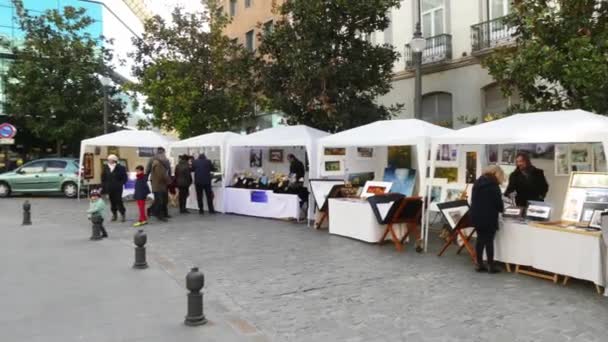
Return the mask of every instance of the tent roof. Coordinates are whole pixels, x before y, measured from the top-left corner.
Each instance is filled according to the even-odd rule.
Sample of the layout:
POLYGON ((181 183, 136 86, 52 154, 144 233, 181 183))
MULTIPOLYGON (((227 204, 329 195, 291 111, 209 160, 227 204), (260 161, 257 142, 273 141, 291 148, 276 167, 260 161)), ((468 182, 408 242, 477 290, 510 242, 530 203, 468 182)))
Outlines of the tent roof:
POLYGON ((412 145, 429 138, 452 132, 450 129, 434 125, 427 122, 416 119, 405 119, 401 120, 387 120, 379 121, 344 131, 324 138, 319 141, 319 144, 323 146, 343 147, 356 146, 391 146, 412 145))
POLYGON ((97 146, 111 146, 134 147, 167 147, 174 139, 153 131, 127 130, 123 130, 88 139, 82 141, 80 145, 97 146))
POLYGON ((240 135, 232 132, 216 132, 212 133, 201 135, 172 143, 170 148, 186 148, 193 147, 191 148, 206 146, 223 146, 229 141, 236 138, 240 138, 240 135))
POLYGON ((502 119, 465 128, 434 138, 432 142, 440 144, 506 144, 529 143, 562 143, 585 142, 599 142, 608 139, 608 117, 584 111, 580 110, 568 110, 553 112, 539 112, 513 115, 502 119))
POLYGON ((294 126, 280 126, 267 129, 244 136, 242 136, 230 142, 230 146, 308 146, 319 139, 329 135, 329 133, 303 125, 298 125, 294 126))

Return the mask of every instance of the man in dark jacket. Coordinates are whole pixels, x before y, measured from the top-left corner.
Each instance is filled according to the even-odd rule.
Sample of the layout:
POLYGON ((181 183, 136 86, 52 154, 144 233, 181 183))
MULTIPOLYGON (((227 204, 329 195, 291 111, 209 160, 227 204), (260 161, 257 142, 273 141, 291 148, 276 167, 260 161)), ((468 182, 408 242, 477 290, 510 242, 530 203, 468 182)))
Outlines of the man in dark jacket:
POLYGON ((118 163, 118 157, 114 155, 109 155, 107 159, 107 163, 103 168, 101 178, 103 192, 108 195, 111 205, 112 218, 111 221, 115 222, 117 219, 117 212, 119 212, 121 216, 121 222, 125 222, 125 216, 126 210, 122 198, 123 188, 128 179, 126 168, 118 163))
POLYGON ((488 271, 493 274, 498 272, 494 265, 494 238, 499 226, 499 214, 505 210, 499 185, 504 181, 504 173, 500 167, 492 164, 485 169, 482 176, 478 178, 474 185, 472 190, 470 215, 472 223, 477 232, 476 252, 477 262, 477 272, 488 271), (485 248, 488 264, 488 269, 483 265, 483 254, 485 248))
MULTIPOLYGON (((154 200, 151 206, 148 210, 149 217, 152 214, 156 215, 160 211, 162 215, 165 219, 170 217, 168 213, 168 189, 163 190, 157 194, 164 198, 158 198, 156 193, 154 199, 154 200)), ((152 182, 151 175, 154 161, 157 161, 161 163, 166 171, 166 172, 170 179, 171 173, 171 167, 170 162, 166 156, 164 147, 158 147, 156 155, 153 158, 149 159, 145 170, 146 178, 152 182)))
POLYGON ((186 204, 192 182, 191 168, 189 164, 187 155, 183 155, 178 158, 180 159, 175 169, 175 177, 176 185, 178 189, 179 193, 179 203, 180 213, 189 213, 186 208, 186 204))
POLYGON ((292 154, 288 154, 287 158, 290 163, 290 174, 292 174, 296 176, 296 181, 298 181, 305 176, 305 167, 303 163, 299 160, 292 154))
POLYGON ((206 196, 207 204, 210 213, 214 214, 215 212, 213 202, 213 194, 211 185, 212 177, 212 171, 214 171, 214 167, 211 161, 207 159, 204 153, 201 153, 197 159, 193 162, 194 178, 197 199, 199 210, 199 214, 204 214, 204 208, 202 198, 204 190, 206 196))
POLYGON ((504 196, 508 196, 515 192, 516 194, 516 205, 520 207, 527 207, 529 201, 544 201, 549 188, 543 170, 537 168, 533 166, 527 153, 519 152, 516 158, 517 169, 509 176, 509 183, 504 196))

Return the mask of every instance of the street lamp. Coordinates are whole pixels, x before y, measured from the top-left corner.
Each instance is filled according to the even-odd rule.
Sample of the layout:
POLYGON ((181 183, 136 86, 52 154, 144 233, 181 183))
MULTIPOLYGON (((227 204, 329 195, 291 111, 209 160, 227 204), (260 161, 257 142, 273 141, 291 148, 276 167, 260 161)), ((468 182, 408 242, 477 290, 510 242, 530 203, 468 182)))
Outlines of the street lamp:
POLYGON ((422 53, 426 46, 426 39, 422 36, 421 27, 421 15, 420 0, 418 0, 418 21, 416 24, 415 31, 412 39, 410 43, 410 46, 413 52, 412 55, 415 67, 415 88, 414 111, 414 116, 417 120, 422 118, 421 106, 422 102, 422 78, 421 71, 422 57, 422 53))
POLYGON ((99 79, 102 85, 104 95, 103 106, 103 124, 104 134, 108 134, 108 87, 111 85, 112 81, 111 79, 105 76, 100 76, 99 79))

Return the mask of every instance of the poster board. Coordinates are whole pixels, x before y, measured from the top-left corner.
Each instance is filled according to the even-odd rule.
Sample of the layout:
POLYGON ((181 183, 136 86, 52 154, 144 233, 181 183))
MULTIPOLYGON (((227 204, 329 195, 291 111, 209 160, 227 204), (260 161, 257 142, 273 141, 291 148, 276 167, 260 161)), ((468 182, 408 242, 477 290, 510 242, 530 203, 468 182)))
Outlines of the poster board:
POLYGON ((459 200, 450 202, 438 203, 437 206, 441 213, 448 223, 451 229, 455 229, 463 218, 467 215, 470 209, 468 202, 465 200, 459 200))
POLYGON ((596 210, 604 210, 608 209, 608 173, 580 172, 572 172, 564 203, 564 208, 562 214, 562 220, 569 222, 583 224, 588 224, 592 221, 593 215, 596 210))

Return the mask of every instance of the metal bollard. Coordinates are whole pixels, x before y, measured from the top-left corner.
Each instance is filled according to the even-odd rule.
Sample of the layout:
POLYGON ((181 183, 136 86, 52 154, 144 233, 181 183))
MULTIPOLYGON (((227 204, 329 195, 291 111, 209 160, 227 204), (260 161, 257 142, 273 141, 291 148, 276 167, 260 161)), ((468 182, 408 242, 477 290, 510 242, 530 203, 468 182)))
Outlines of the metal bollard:
POLYGON ((101 226, 103 223, 103 218, 99 215, 94 215, 91 217, 92 227, 92 234, 90 238, 90 240, 100 240, 103 238, 101 232, 101 226))
POLYGON ((204 274, 199 271, 198 267, 193 267, 186 277, 186 288, 190 291, 187 296, 187 314, 185 318, 184 324, 188 326, 197 326, 206 324, 207 321, 204 315, 203 306, 203 295, 200 290, 204 287, 204 274))
POLYGON ((32 225, 31 216, 31 205, 29 201, 27 199, 23 205, 23 221, 22 225, 26 226, 28 225, 32 225))
POLYGON ((146 250, 145 245, 147 241, 147 236, 145 232, 141 228, 134 236, 133 240, 135 245, 135 261, 132 268, 139 269, 144 269, 148 267, 146 259, 146 250))

